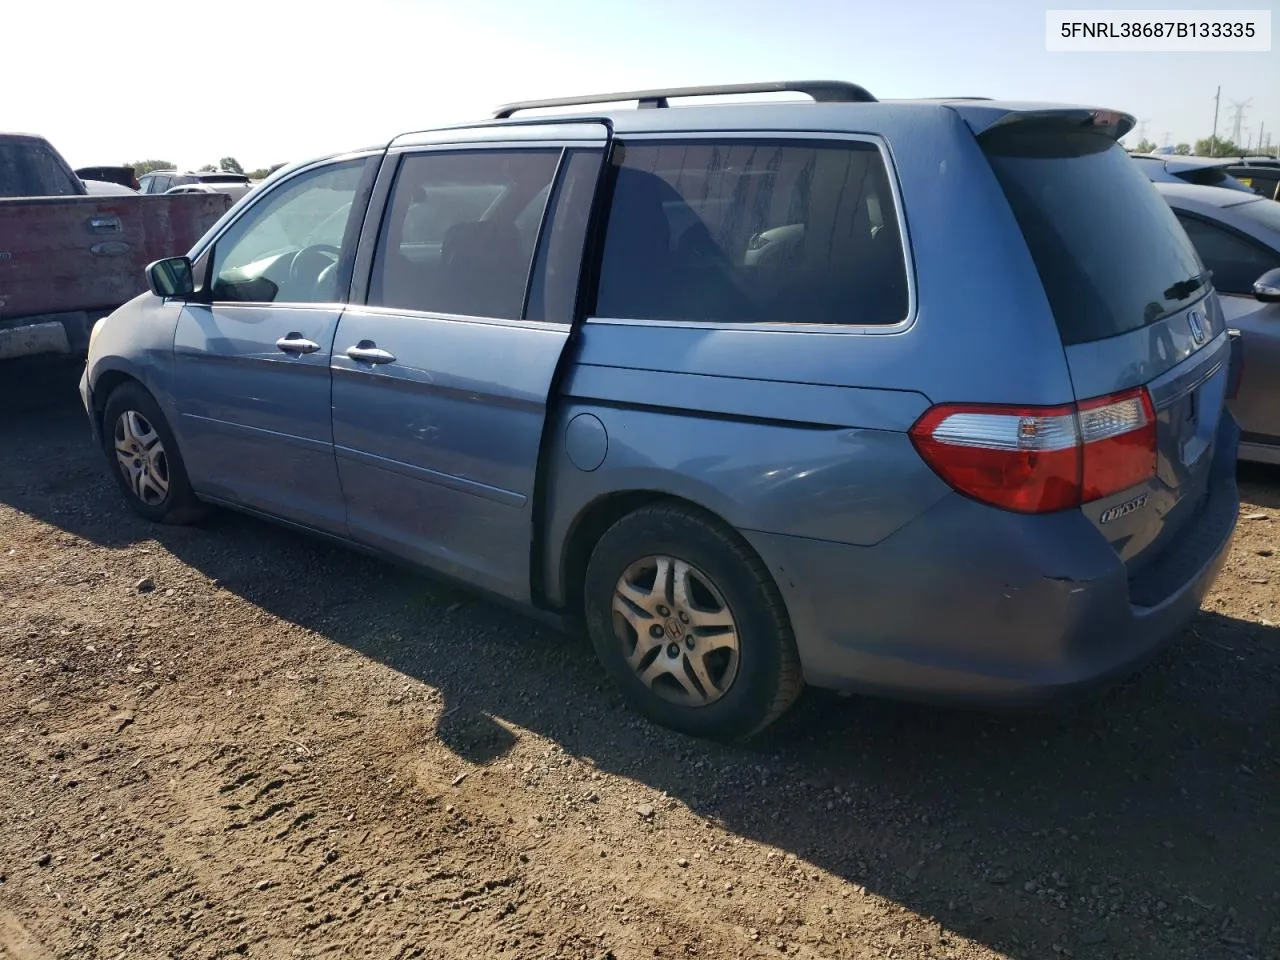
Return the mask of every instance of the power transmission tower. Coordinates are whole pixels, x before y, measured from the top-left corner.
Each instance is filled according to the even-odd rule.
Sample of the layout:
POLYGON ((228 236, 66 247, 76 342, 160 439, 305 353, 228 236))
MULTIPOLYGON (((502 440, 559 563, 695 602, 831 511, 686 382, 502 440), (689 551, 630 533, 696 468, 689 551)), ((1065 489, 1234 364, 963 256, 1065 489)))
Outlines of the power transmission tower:
POLYGON ((1171 146, 1172 133, 1169 131, 1163 132, 1161 146, 1171 146))
POLYGON ((1145 141, 1146 138, 1145 133, 1149 120, 1140 120, 1138 123, 1139 142, 1145 141))
POLYGON ((1250 98, 1244 102, 1230 101, 1234 111, 1233 128, 1233 134, 1232 139, 1238 146, 1242 133, 1242 124, 1243 114, 1253 99, 1250 98))
POLYGON ((1210 140, 1210 156, 1216 156, 1216 134, 1218 123, 1219 106, 1221 89, 1219 84, 1217 88, 1214 99, 1215 103, 1213 128, 1210 140))

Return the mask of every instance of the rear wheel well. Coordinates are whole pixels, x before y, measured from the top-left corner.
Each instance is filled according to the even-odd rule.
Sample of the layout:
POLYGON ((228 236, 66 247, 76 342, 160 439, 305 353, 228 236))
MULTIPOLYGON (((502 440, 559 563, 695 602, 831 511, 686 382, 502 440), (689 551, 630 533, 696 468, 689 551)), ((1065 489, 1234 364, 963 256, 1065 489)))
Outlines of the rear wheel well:
POLYGON ((623 517, 648 504, 672 498, 653 491, 631 491, 607 495, 591 503, 577 519, 570 531, 561 562, 564 606, 575 617, 582 613, 583 588, 588 561, 595 546, 606 530, 623 517))
POLYGON ((575 522, 571 529, 561 562, 564 608, 572 616, 579 616, 583 609, 583 592, 587 566, 592 552, 602 536, 611 526, 626 516, 646 506, 659 503, 683 506, 704 515, 710 520, 737 534, 733 527, 719 515, 694 501, 674 495, 652 491, 627 491, 608 495, 591 503, 575 522))

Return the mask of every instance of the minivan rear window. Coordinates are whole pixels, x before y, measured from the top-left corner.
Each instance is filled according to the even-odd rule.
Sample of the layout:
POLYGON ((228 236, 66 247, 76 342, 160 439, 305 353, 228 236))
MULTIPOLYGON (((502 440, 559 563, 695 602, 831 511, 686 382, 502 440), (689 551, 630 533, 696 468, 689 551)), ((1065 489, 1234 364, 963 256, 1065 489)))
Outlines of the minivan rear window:
POLYGON ((1203 295, 1206 285, 1196 253, 1167 203, 1116 141, 1100 134, 1030 126, 990 132, 980 142, 1027 242, 1065 345, 1071 345, 1116 336, 1153 324, 1203 295))

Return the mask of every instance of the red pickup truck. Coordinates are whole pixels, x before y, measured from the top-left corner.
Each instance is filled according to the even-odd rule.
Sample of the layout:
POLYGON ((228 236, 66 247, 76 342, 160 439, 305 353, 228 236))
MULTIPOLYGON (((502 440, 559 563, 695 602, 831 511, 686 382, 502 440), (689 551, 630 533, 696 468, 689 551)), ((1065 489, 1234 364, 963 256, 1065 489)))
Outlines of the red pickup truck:
POLYGON ((57 151, 42 137, 0 133, 0 360, 48 355, 72 360, 84 355, 93 323, 147 288, 143 269, 150 261, 184 253, 229 209, 231 198, 221 193, 165 195, 92 195, 57 151))

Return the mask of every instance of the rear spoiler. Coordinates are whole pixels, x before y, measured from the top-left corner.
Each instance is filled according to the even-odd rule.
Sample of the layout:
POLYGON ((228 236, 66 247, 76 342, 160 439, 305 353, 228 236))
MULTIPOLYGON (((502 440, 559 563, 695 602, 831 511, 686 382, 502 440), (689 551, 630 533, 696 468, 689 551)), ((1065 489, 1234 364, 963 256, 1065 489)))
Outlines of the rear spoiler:
POLYGON ((1119 140, 1137 125, 1133 115, 1113 110, 1081 106, 1057 106, 1045 104, 989 104, 978 101, 951 102, 947 104, 960 115, 977 137, 996 129, 1007 129, 1015 125, 1086 129, 1119 140))

